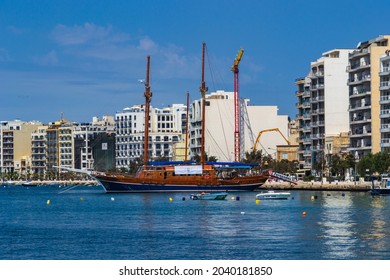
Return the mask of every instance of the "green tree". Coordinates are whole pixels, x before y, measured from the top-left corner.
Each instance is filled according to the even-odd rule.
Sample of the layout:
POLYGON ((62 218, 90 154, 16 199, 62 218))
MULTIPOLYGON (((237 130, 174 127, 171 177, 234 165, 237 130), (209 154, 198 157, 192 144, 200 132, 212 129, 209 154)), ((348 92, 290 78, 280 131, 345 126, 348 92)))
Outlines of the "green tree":
POLYGON ((134 175, 144 163, 143 160, 143 156, 139 156, 141 157, 136 158, 133 160, 131 160, 128 166, 128 173, 134 175))
POLYGON ((386 173, 389 171, 390 163, 390 156, 388 153, 384 152, 378 152, 380 153, 373 154, 371 153, 367 155, 360 160, 357 165, 357 169, 360 176, 375 174, 375 173, 380 174, 386 173))
POLYGON ((380 174, 387 173, 390 165, 390 155, 387 153, 383 152, 379 152, 379 153, 374 154, 373 166, 373 170, 378 173, 380 174))
POLYGON ((271 166, 272 170, 276 171, 276 172, 285 174, 287 173, 291 174, 295 174, 297 170, 297 166, 298 162, 296 161, 290 161, 286 159, 283 159, 279 161, 273 161, 271 166))
MULTIPOLYGON (((216 162, 218 161, 217 157, 213 156, 209 156, 206 152, 204 155, 205 155, 205 161, 208 162, 216 162)), ((200 163, 201 160, 200 155, 197 154, 195 155, 191 158, 191 160, 197 162, 195 163, 200 163)))
POLYGON ((264 156, 261 150, 253 151, 253 150, 250 152, 245 152, 245 159, 244 157, 243 162, 248 163, 256 163, 261 164, 263 160, 264 156))

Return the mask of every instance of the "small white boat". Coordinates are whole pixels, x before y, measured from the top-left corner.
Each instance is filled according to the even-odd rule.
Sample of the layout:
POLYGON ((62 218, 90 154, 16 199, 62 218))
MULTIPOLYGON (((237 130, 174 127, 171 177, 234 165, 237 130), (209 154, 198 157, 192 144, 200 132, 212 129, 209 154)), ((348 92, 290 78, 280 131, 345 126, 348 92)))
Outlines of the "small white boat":
POLYGON ((22 186, 29 187, 35 187, 39 185, 35 182, 31 181, 25 181, 27 182, 23 182, 22 185, 22 186))
POLYGON ((228 194, 227 192, 222 192, 206 193, 202 193, 204 192, 197 194, 191 194, 191 199, 194 200, 224 200, 228 194))
POLYGON ((271 191, 262 192, 256 195, 256 199, 263 200, 285 200, 289 198, 291 194, 288 192, 277 192, 270 190, 271 191))
POLYGON ((390 179, 389 174, 382 174, 382 178, 379 186, 375 186, 374 182, 374 178, 372 178, 372 184, 371 189, 370 191, 372 195, 390 195, 390 179))

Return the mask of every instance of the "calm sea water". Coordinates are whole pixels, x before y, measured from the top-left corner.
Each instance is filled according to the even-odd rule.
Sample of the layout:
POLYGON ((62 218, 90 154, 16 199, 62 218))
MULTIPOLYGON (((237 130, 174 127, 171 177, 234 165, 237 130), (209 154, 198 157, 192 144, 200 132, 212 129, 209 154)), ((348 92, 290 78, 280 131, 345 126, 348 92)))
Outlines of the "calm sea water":
POLYGON ((318 192, 300 191, 292 192, 293 199, 285 201, 262 201, 257 205, 255 201, 255 192, 233 193, 228 196, 226 201, 189 201, 189 194, 176 193, 160 194, 105 194, 100 187, 79 187, 63 192, 64 188, 52 187, 0 187, 0 259, 22 260, 57 259, 68 260, 121 259, 139 260, 150 259, 265 259, 289 260, 376 259, 390 259, 390 197, 372 197, 367 193, 318 192), (240 200, 231 200, 238 195, 240 200), (311 196, 319 197, 312 201, 311 196), (306 216, 301 215, 305 210, 306 216))

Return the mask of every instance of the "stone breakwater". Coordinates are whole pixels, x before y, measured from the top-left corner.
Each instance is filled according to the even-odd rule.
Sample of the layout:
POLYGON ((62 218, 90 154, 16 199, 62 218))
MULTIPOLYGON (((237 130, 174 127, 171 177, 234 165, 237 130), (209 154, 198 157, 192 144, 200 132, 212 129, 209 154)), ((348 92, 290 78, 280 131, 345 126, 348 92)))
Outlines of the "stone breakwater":
POLYGON ((371 182, 356 182, 333 182, 331 183, 327 182, 323 183, 319 182, 307 182, 299 181, 296 185, 291 183, 285 182, 267 182, 259 188, 263 190, 265 189, 282 190, 301 190, 324 191, 355 191, 360 192, 369 191, 371 188, 371 182))

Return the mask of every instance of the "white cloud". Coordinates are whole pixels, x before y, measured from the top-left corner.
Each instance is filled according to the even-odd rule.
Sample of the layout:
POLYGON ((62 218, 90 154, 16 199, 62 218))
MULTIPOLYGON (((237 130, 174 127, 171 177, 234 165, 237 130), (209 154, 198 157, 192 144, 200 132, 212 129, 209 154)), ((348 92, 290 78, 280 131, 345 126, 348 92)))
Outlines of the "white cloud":
POLYGON ((106 27, 96 25, 92 23, 86 23, 83 25, 66 26, 61 24, 57 25, 52 33, 52 35, 56 42, 62 45, 82 45, 93 42, 97 43, 106 42, 122 42, 128 40, 129 38, 127 34, 116 32, 113 29, 110 25, 106 27))
POLYGON ((7 28, 11 33, 19 35, 19 34, 23 34, 25 31, 24 29, 13 26, 8 26, 7 28))
POLYGON ((47 54, 41 57, 35 57, 34 60, 36 62, 39 64, 44 65, 50 65, 48 66, 57 65, 58 63, 58 59, 56 51, 52 50, 47 54))
POLYGON ((144 37, 139 41, 139 45, 138 48, 143 51, 152 51, 158 49, 158 45, 152 40, 148 37, 144 37))
POLYGON ((58 62, 57 55, 61 58, 59 64, 65 64, 73 69, 90 72, 109 72, 113 75, 122 76, 124 72, 128 77, 135 76, 138 80, 140 74, 145 72, 139 70, 145 68, 145 59, 147 55, 151 55, 152 61, 152 73, 154 78, 169 79, 174 79, 183 78, 190 79, 199 77, 198 73, 200 60, 199 55, 186 54, 182 48, 170 43, 162 42, 157 42, 147 35, 143 35, 137 37, 117 29, 111 25, 105 26, 100 26, 93 23, 87 23, 80 25, 69 26, 63 25, 57 25, 52 32, 52 37, 58 45, 56 56, 46 56, 46 60, 42 59, 42 63, 53 64, 58 62))

